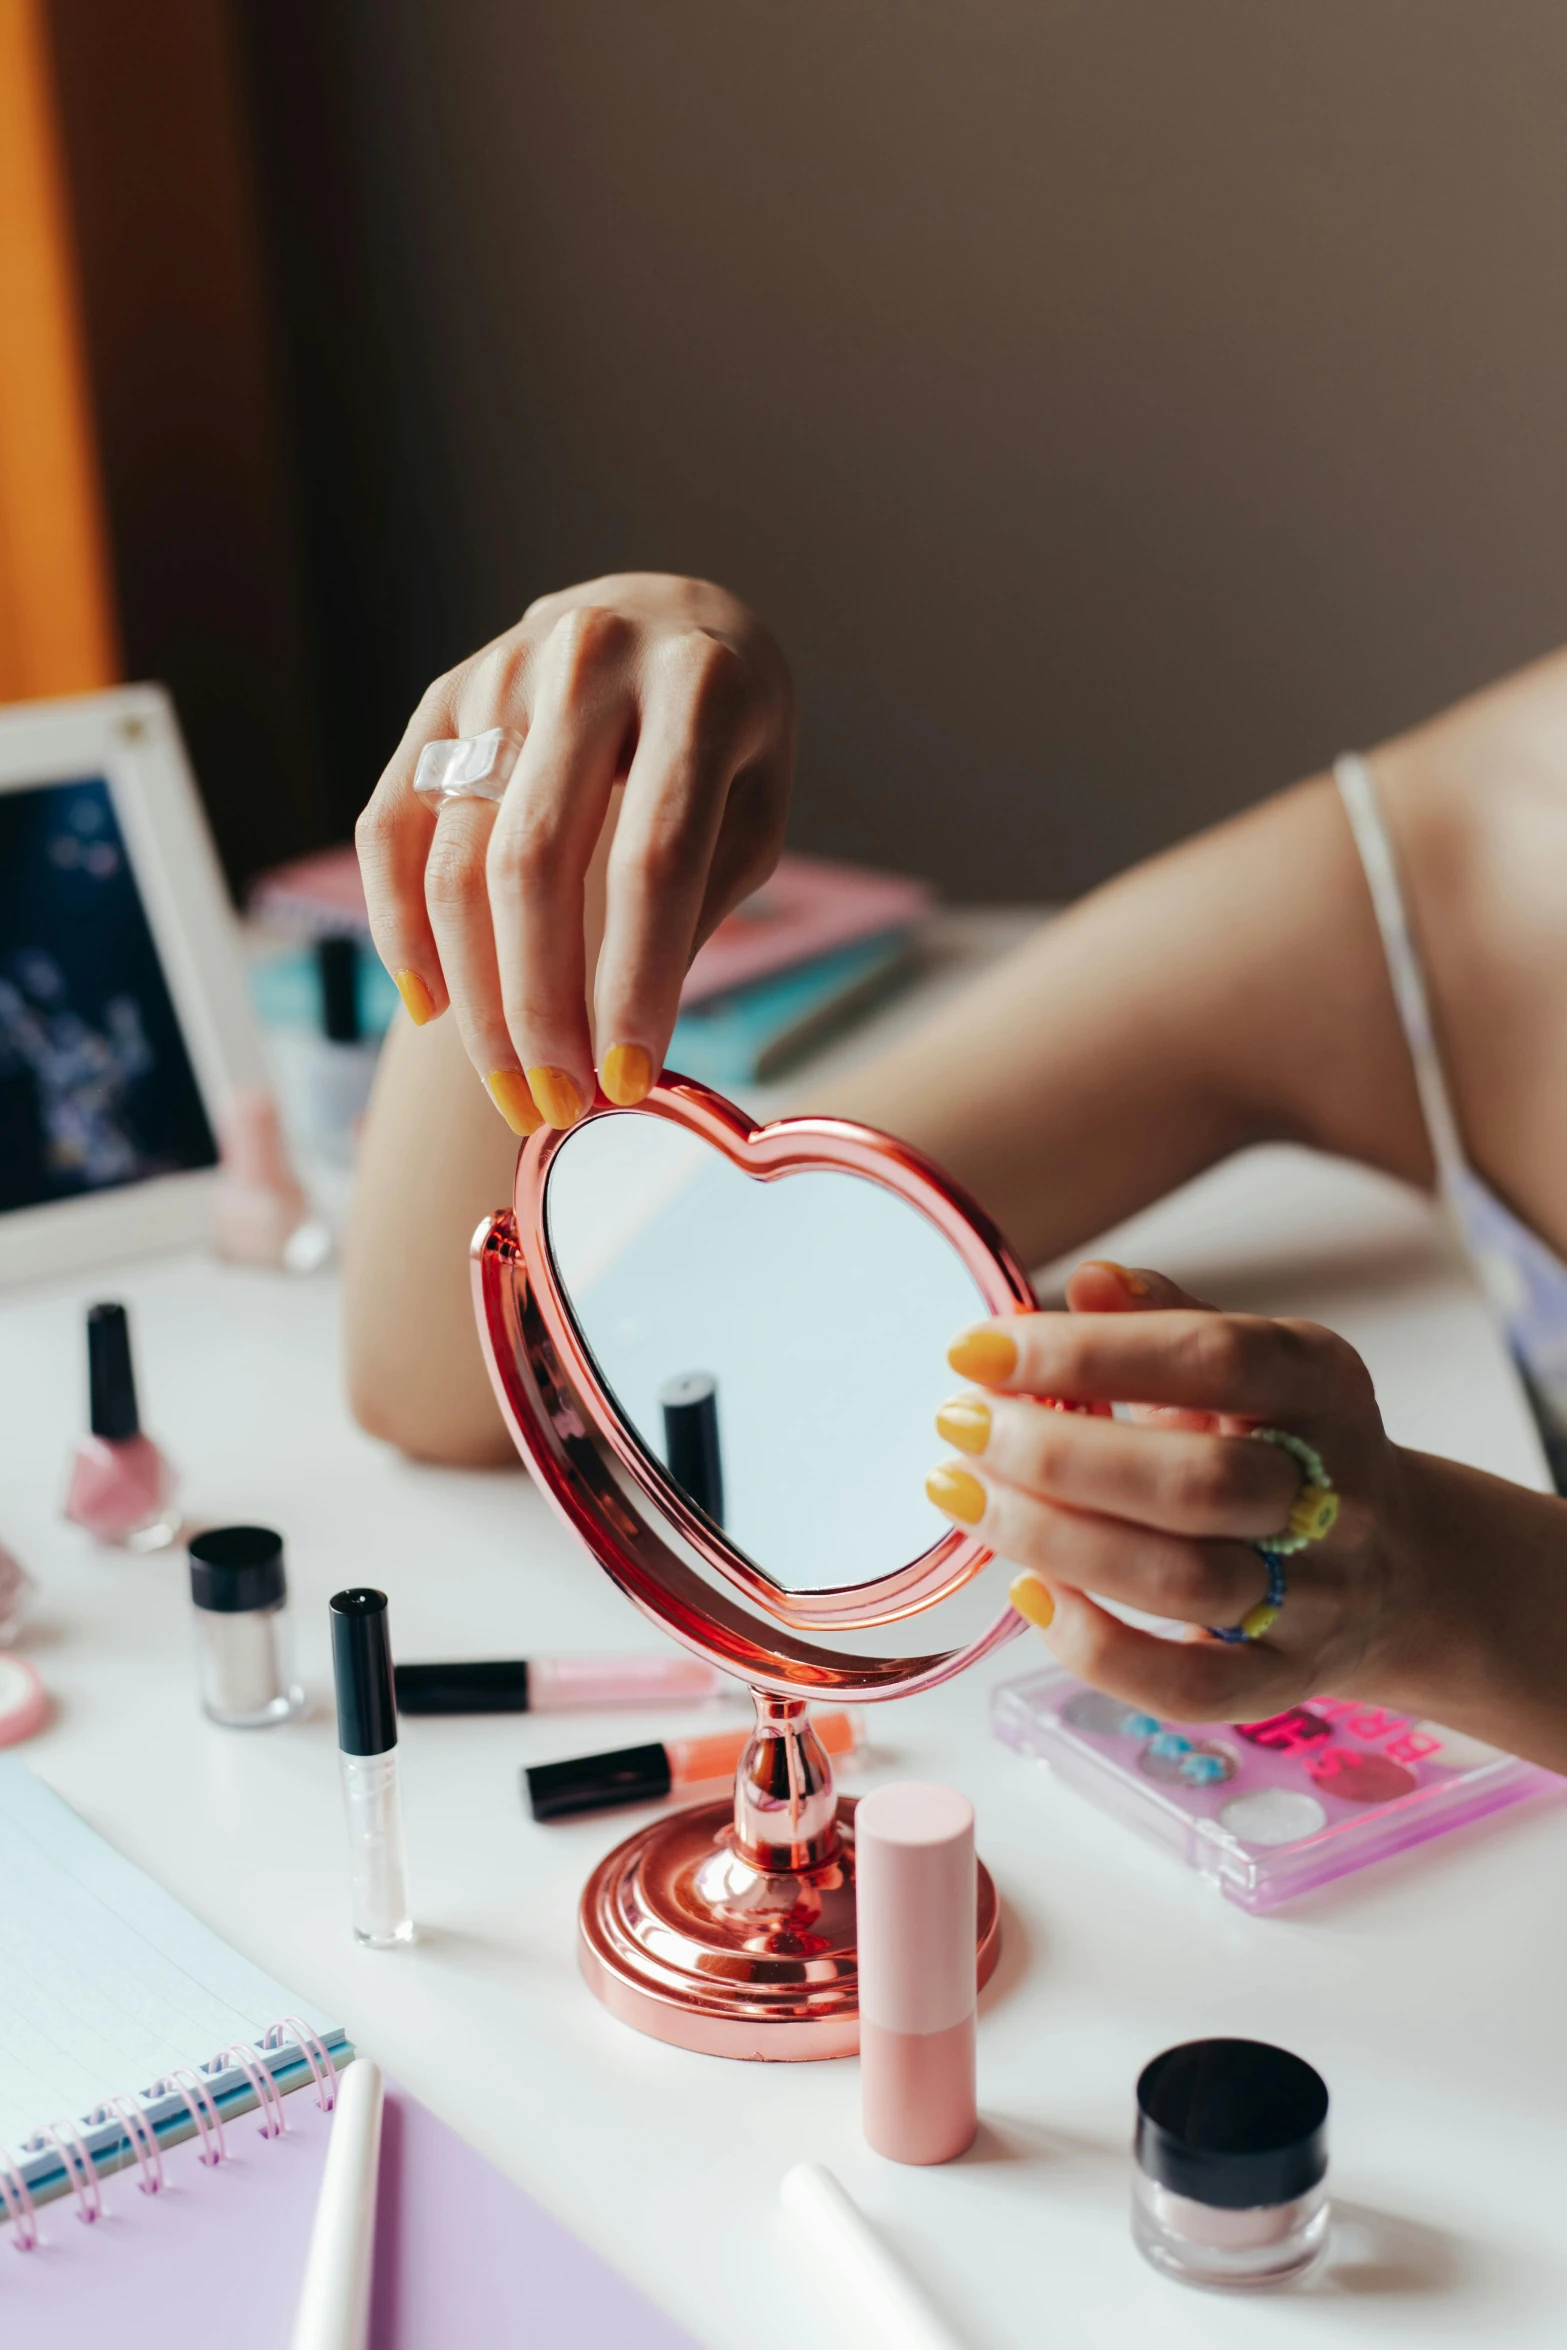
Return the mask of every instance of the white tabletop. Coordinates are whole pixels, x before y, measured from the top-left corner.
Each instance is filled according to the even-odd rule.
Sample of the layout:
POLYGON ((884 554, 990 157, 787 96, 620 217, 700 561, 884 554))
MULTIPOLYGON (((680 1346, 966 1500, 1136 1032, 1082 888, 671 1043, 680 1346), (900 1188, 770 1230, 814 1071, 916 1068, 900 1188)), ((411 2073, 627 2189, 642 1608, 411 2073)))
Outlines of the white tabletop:
MULTIPOLYGON (((81 1307, 103 1278, 17 1293, 0 1306, 0 1528, 45 1585, 32 1653, 59 1701, 54 1725, 21 1751, 94 1825, 290 1988, 342 2018, 362 2046, 715 2350, 782 2350, 803 2340, 848 2341, 776 2217, 777 2182, 801 2158, 829 2162, 975 2350, 1037 2350, 1038 2345, 1559 2343, 1567 2292, 1561 2213, 1562 1951, 1567 1945, 1567 1806, 1530 1808, 1254 1920, 987 1734, 987 1688, 1041 1656, 1023 1643, 946 1691, 875 1712, 876 1749, 846 1784, 919 1774, 970 1792, 1005 1907, 1004 1956, 981 2006, 979 2144, 942 2170, 903 2170, 869 2153, 859 2136, 856 2065, 745 2067, 661 2047, 612 2022, 581 1986, 574 1960, 575 1898, 591 1865, 640 1815, 537 1828, 518 1799, 518 1765, 688 1726, 670 1714, 408 1722, 402 1747, 418 1945, 374 1954, 351 1943, 328 1665, 326 1597, 350 1580, 384 1586, 402 1654, 541 1654, 650 1646, 652 1635, 556 1525, 521 1473, 456 1474, 408 1465, 355 1430, 340 1399, 335 1288, 171 1258, 129 1268, 111 1284, 133 1307, 147 1421, 185 1469, 192 1515, 272 1523, 285 1530, 311 1716, 281 1732, 223 1733, 196 1712, 182 1553, 142 1561, 102 1552, 55 1514, 82 1389, 81 1307), (1156 2280, 1132 2251, 1127 2222, 1133 2081, 1158 2048, 1210 2032, 1278 2039, 1316 2063, 1333 2090, 1333 2183, 1341 2216, 1332 2266, 1312 2291, 1233 2303, 1156 2280)), ((1192 1277, 1212 1295, 1320 1315, 1369 1356, 1393 1433, 1538 1483, 1539 1456, 1512 1376, 1482 1308, 1421 1203, 1381 1180, 1281 1151, 1236 1162, 1117 1238, 1118 1253, 1192 1277)))

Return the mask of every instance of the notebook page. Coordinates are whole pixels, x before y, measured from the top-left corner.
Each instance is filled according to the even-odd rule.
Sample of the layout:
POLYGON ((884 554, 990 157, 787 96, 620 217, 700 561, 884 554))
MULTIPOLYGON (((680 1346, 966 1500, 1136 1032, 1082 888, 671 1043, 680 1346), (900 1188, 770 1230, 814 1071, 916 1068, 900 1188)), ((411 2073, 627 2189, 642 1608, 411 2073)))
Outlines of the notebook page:
POLYGON ((16 2148, 59 2115, 77 2119, 117 2094, 139 2091, 178 2066, 196 2067, 233 2042, 253 2042, 284 2014, 296 2014, 322 2038, 336 2029, 222 1941, 159 1885, 108 1845, 20 1760, 0 1758, 0 2136, 0 2147, 16 2148))
MULTIPOLYGON (((165 2155, 165 2191, 144 2197, 134 2165, 104 2183, 102 2220, 85 2228, 68 2200, 40 2211, 38 2251, 0 2257, 0 2342, 12 2346, 102 2344, 105 2350, 279 2350, 290 2338, 331 2124, 311 2090, 290 2099, 286 2135, 264 2141, 253 2114, 227 2129, 228 2159, 208 2170, 190 2140, 165 2155)), ((369 2350, 698 2350, 689 2335, 395 2084, 388 2081, 381 2150, 369 2350)))

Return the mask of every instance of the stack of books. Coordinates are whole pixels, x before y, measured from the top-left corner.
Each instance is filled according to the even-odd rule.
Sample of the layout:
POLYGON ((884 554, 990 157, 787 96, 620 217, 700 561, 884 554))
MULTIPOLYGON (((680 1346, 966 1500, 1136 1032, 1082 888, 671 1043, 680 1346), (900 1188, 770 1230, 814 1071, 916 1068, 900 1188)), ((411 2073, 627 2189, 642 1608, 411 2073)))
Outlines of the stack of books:
MULTIPOLYGON (((896 989, 914 968, 919 930, 934 906, 934 892, 922 881, 787 852, 766 884, 732 912, 699 950, 687 975, 668 1065, 719 1088, 771 1081, 896 989)), ((355 852, 348 846, 294 861, 260 877, 249 895, 250 912, 273 929, 309 936, 367 926, 355 852)))

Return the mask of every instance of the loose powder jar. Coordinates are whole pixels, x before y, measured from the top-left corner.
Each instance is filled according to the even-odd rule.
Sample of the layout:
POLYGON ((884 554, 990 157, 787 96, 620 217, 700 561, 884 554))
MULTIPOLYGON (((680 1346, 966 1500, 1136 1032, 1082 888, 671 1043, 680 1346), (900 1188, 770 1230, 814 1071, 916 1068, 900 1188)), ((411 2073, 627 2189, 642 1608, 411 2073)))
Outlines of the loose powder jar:
POLYGON ((200 1700, 208 1718, 224 1727, 268 1727, 286 1721, 302 1709, 303 1696, 293 1677, 282 1538, 270 1529, 251 1526, 212 1528, 192 1539, 189 1546, 190 1583, 195 1625, 200 1700))
POLYGON ((1162 2273, 1206 2287, 1257 2289, 1296 2280, 1314 2266, 1325 2248, 1328 2232, 1326 2085, 1314 2069, 1289 2051, 1241 2038, 1191 2042, 1165 2051, 1145 2067, 1137 2086, 1133 2236, 1144 2257, 1162 2273))

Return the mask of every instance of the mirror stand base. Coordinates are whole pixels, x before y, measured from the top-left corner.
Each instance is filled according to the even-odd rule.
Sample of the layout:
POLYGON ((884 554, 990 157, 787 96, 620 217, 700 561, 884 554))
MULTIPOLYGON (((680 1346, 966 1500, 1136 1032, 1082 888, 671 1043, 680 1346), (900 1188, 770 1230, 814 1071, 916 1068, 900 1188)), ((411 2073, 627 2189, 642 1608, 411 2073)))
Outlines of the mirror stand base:
MULTIPOLYGON (((859 2044, 853 1841, 854 1798, 837 1803, 838 1850, 830 1861, 795 1872, 766 1872, 745 1858, 737 1844, 733 1801, 712 1801, 663 1816, 615 1848, 587 1881, 579 1915, 579 1960, 589 1988, 618 2019, 650 2036, 701 2053, 753 2061, 816 2061, 856 2054, 859 2044)), ((994 1883, 979 1866, 977 1976, 983 1987, 1000 1956, 1000 1919, 994 1883)))

